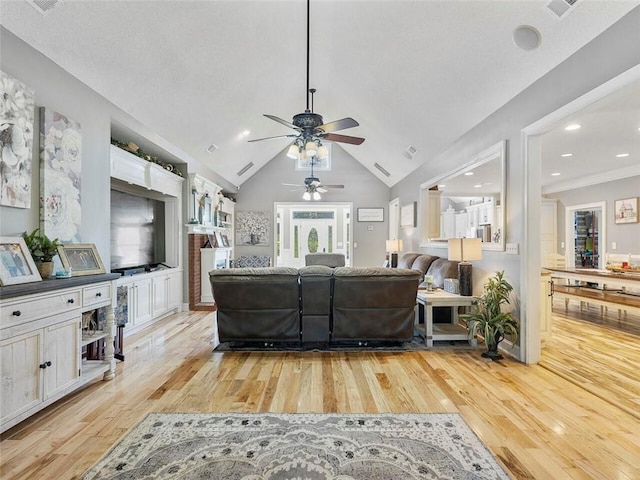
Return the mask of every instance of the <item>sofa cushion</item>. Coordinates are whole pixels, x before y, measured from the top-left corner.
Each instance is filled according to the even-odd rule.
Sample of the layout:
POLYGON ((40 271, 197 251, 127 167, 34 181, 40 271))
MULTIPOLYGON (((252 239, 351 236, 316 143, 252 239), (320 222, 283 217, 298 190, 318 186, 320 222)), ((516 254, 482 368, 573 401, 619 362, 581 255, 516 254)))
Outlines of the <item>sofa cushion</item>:
POLYGON ((444 278, 458 278, 458 261, 452 261, 442 258, 438 258, 432 262, 425 275, 431 275, 433 278, 433 285, 439 288, 444 288, 444 278))
POLYGON ((404 253, 398 260, 397 268, 409 269, 413 267, 412 266, 416 258, 422 254, 419 253, 404 253))
POLYGON ((314 253, 310 254, 305 254, 305 266, 317 265, 321 265, 329 267, 340 267, 345 266, 345 255, 336 253, 314 253))
POLYGON ((420 272, 423 279, 429 268, 435 260, 439 259, 441 257, 430 255, 424 254, 417 257, 412 264, 411 268, 420 272))

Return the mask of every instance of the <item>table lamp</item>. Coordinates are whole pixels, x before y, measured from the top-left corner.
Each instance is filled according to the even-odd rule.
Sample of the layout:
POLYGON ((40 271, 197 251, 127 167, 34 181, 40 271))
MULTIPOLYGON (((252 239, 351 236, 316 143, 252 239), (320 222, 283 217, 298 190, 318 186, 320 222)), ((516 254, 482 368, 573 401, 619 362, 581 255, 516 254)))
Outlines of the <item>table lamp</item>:
POLYGON ((470 260, 482 260, 482 241, 478 238, 454 238, 448 240, 448 260, 459 261, 458 268, 459 292, 461 296, 471 296, 473 287, 472 276, 472 266, 470 260))
POLYGON ((393 268, 397 268, 398 260, 398 252, 402 251, 403 246, 402 244, 402 240, 395 239, 393 240, 386 240, 386 249, 389 254, 390 260, 390 266, 393 268))

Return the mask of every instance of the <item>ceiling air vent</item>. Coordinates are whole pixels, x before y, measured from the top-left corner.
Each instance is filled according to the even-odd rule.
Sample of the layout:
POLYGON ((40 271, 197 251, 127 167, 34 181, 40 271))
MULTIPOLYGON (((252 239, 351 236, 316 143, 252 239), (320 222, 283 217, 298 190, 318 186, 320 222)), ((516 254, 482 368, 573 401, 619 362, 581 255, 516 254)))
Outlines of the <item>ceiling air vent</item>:
POLYGON ((241 176, 254 166, 254 164, 255 163, 251 162, 245 166, 238 172, 237 171, 237 176, 241 176))
POLYGON ((390 175, 390 173, 379 164, 376 162, 375 164, 374 162, 374 167, 378 169, 380 171, 387 177, 391 176, 390 175))
POLYGON ((52 11, 59 3, 62 3, 62 0, 27 0, 27 2, 33 6, 40 14, 46 15, 52 11))
POLYGON ((574 10, 576 6, 581 0, 553 0, 547 5, 547 9, 552 13, 558 18, 564 18, 566 15, 574 10))

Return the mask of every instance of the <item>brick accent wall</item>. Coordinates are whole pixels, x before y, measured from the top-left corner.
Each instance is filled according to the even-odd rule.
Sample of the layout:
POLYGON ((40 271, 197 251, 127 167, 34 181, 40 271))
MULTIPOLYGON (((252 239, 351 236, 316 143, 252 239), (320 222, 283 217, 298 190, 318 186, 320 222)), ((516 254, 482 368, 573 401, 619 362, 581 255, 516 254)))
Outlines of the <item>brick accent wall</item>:
POLYGON ((207 236, 203 234, 188 234, 188 257, 189 279, 189 309, 194 310, 215 311, 215 305, 201 303, 201 261, 200 250, 207 240, 207 236))

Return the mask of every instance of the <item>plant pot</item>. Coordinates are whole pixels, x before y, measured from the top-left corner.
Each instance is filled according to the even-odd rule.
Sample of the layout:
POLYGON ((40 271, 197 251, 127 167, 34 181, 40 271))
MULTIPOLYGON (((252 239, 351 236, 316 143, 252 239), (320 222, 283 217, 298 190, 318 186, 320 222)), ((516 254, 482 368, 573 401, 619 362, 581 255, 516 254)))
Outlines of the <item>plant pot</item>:
POLYGON ((481 354, 482 357, 489 358, 494 361, 503 359, 504 358, 499 352, 498 348, 499 344, 503 339, 503 337, 496 333, 493 344, 487 345, 487 351, 481 354))
POLYGON ((54 264, 53 260, 48 262, 41 262, 37 264, 38 272, 39 270, 40 275, 43 279, 51 277, 53 274, 54 264))

